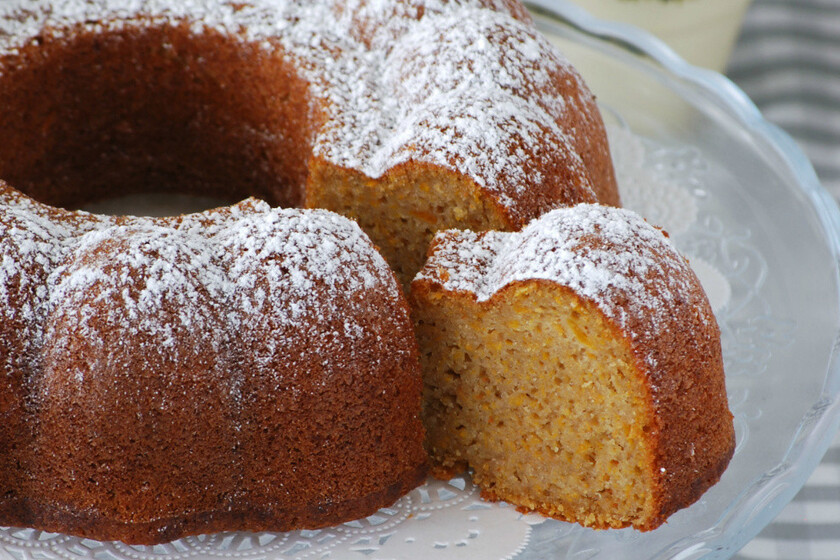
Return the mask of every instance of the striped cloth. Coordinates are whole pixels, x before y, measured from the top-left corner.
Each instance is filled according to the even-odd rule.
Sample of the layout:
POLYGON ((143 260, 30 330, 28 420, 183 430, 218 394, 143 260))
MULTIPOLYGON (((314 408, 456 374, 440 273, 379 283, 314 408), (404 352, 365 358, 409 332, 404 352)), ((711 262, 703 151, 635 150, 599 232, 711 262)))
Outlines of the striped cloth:
POLYGON ((749 10, 727 73, 754 101, 768 119, 788 131, 799 143, 811 160, 825 186, 836 198, 840 198, 840 0, 756 0, 749 10))
MULTIPOLYGON (((790 133, 810 158, 825 187, 840 201, 840 0, 755 0, 748 13, 727 73, 757 104, 767 118, 790 133)), ((799 493, 774 522, 767 527, 736 556, 739 560, 769 559, 800 560, 840 560, 840 436, 834 442, 820 465, 799 493)))

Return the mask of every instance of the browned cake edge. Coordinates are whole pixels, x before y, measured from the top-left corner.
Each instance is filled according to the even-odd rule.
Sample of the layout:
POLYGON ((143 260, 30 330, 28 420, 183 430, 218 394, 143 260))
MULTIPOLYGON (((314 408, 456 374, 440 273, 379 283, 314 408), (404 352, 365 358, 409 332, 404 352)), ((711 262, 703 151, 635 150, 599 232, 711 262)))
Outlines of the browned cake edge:
POLYGON ((0 518, 9 526, 23 526, 51 532, 66 533, 97 540, 119 540, 128 544, 149 545, 162 543, 193 535, 226 531, 286 531, 304 528, 316 529, 370 516, 381 508, 390 506, 401 497, 421 484, 426 478, 428 469, 424 464, 402 473, 389 484, 378 491, 357 499, 344 502, 312 504, 304 508, 292 509, 262 504, 240 504, 236 509, 199 512, 142 523, 123 523, 89 512, 71 510, 43 504, 32 498, 18 498, 5 503, 0 502, 0 518))

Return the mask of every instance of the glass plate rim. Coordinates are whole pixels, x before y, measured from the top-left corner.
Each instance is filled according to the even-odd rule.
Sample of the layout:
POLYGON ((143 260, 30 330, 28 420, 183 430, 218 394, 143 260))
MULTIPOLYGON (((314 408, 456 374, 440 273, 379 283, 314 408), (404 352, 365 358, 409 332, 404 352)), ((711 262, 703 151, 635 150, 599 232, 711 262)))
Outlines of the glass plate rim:
MULTIPOLYGON (((668 75, 700 93, 733 118, 752 136, 770 149, 780 165, 791 175, 793 184, 802 191, 811 205, 824 231, 824 237, 833 259, 835 289, 840 291, 840 210, 834 198, 823 188, 811 163, 792 137, 779 127, 765 119, 755 104, 736 84, 720 73, 691 65, 660 40, 645 31, 627 24, 600 19, 590 14, 583 8, 563 0, 525 0, 527 8, 602 42, 609 42, 642 55, 668 75)), ((758 477, 736 497, 713 527, 672 544, 657 557, 668 558, 728 558, 739 550, 773 520, 793 498, 822 459, 840 425, 840 332, 835 331, 822 391, 818 399, 803 416, 789 445, 778 464, 758 477)))
MULTIPOLYGON (((765 119, 755 105, 741 89, 721 74, 691 66, 659 40, 636 28, 595 18, 579 7, 562 0, 526 0, 527 5, 587 35, 641 53, 671 76, 687 84, 713 101, 750 134, 762 140, 762 144, 772 150, 779 163, 793 179, 791 183, 801 190, 813 208, 823 230, 834 264, 834 286, 840 294, 840 212, 834 199, 821 185, 809 160, 789 135, 765 119)), ((794 496, 823 456, 840 424, 840 337, 835 330, 835 343, 831 351, 821 394, 800 421, 797 430, 779 463, 756 479, 736 497, 712 528, 675 542, 656 553, 656 558, 727 558, 739 550, 773 519, 794 496)))

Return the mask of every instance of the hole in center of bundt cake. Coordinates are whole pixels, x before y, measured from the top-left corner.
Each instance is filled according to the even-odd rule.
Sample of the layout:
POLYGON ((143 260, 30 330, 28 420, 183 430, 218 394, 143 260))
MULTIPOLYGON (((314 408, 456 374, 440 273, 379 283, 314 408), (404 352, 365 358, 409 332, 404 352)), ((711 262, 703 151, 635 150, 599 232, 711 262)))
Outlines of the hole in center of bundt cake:
MULTIPOLYGON (((195 35, 187 25, 126 26, 118 30, 93 34, 83 31, 46 35, 22 49, 3 65, 10 70, 0 80, 0 131, 0 178, 44 203, 75 209, 93 201, 143 193, 160 193, 198 196, 193 199, 173 198, 193 210, 225 204, 253 195, 280 206, 299 206, 309 152, 306 87, 279 55, 210 30, 195 35)), ((121 213, 130 197, 112 207, 95 205, 94 210, 121 213)))
POLYGON ((98 214, 146 216, 159 217, 193 213, 228 205, 233 201, 220 197, 175 193, 170 193, 148 192, 150 193, 137 193, 100 199, 83 204, 79 209, 98 214))

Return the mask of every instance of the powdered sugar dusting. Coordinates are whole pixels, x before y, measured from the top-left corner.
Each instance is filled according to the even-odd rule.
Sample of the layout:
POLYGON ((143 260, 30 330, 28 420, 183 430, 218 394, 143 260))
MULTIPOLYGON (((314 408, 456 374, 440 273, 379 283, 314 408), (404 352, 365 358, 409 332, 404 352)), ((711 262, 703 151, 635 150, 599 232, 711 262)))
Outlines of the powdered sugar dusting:
MULTIPOLYGON (((557 123, 566 122, 567 101, 549 83, 560 73, 577 76, 569 64, 532 26, 523 13, 510 14, 505 2, 484 0, 427 1, 363 0, 348 1, 270 0, 6 0, 0 3, 0 51, 13 53, 44 32, 60 36, 82 29, 97 31, 133 26, 188 24, 196 35, 214 29, 281 54, 292 62, 309 85, 313 111, 325 117, 311 140, 314 154, 340 166, 355 169, 376 179, 406 160, 429 163, 464 173, 509 209, 511 217, 523 217, 521 192, 530 186, 536 188, 549 179, 541 175, 532 159, 563 154, 577 188, 591 191, 588 176, 565 131, 557 123)), ((582 110, 592 106, 589 92, 581 87, 582 110)))
MULTIPOLYGON (((596 303, 603 312, 623 328, 630 328, 632 318, 643 317, 653 331, 669 324, 677 306, 696 299, 699 283, 685 260, 662 233, 631 211, 596 205, 583 204, 574 207, 555 210, 532 222, 519 233, 491 232, 485 234, 451 231, 438 233, 435 249, 424 269, 416 277, 439 283, 446 290, 473 293, 478 301, 487 301, 505 287, 518 281, 539 279, 548 280, 572 289, 580 296, 596 303)), ((713 320, 709 311, 705 321, 713 320)))
POLYGON ((229 341, 263 337, 269 325, 274 338, 262 344, 267 361, 291 342, 276 333, 294 332, 304 325, 340 325, 339 336, 352 354, 352 345, 376 335, 357 323, 361 294, 372 290, 398 309, 402 297, 391 270, 355 222, 323 210, 273 209, 263 202, 248 200, 229 208, 173 218, 114 217, 62 211, 40 205, 7 187, 2 187, 0 205, 0 325, 20 324, 20 329, 0 331, 0 337, 11 337, 28 347, 20 355, 38 361, 43 340, 50 340, 54 355, 76 339, 99 340, 103 330, 119 332, 127 340, 153 340, 156 352, 176 353, 190 350, 181 333, 198 333, 215 352, 229 341))
POLYGON ((562 96, 544 94, 559 64, 568 70, 567 63, 557 55, 528 27, 512 20, 505 14, 472 7, 453 7, 440 14, 426 16, 398 39, 382 63, 380 89, 395 93, 375 109, 384 121, 366 146, 347 149, 346 138, 359 129, 358 123, 334 128, 324 138, 323 153, 338 163, 360 169, 372 176, 379 176, 396 164, 415 159, 466 172, 510 208, 515 208, 520 194, 531 185, 540 184, 545 179, 534 169, 525 164, 525 153, 517 153, 515 146, 543 146, 545 153, 571 155, 572 173, 583 178, 586 174, 582 161, 576 156, 566 132, 557 124, 567 107, 562 96), (544 54, 538 65, 534 57, 538 51, 544 54))

